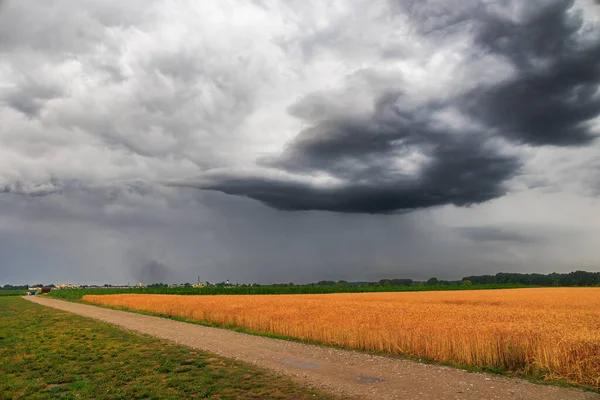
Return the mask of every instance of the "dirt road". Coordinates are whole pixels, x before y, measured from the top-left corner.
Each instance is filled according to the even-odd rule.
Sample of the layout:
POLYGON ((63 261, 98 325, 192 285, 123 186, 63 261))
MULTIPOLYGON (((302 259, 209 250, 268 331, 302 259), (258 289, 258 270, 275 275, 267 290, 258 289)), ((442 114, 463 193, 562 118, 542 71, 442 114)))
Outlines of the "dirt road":
POLYGON ((346 398, 377 399, 523 399, 563 400, 578 399, 600 400, 600 395, 574 390, 533 384, 525 381, 484 374, 475 374, 452 368, 418 363, 400 359, 376 356, 358 352, 339 350, 249 335, 221 329, 205 327, 161 318, 61 301, 39 296, 32 296, 25 299, 47 306, 110 323, 126 329, 152 335, 184 345, 258 365, 291 377, 301 383, 323 388, 346 398))

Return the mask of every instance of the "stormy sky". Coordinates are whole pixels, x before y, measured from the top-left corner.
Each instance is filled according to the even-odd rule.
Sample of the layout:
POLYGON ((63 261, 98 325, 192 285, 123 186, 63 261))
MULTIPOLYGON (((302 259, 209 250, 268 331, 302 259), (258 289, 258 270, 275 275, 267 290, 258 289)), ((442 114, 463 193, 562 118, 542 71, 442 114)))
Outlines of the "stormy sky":
POLYGON ((196 280, 246 282, 305 282, 323 280, 378 280, 382 278, 458 279, 465 275, 504 272, 599 271, 600 265, 600 6, 595 0, 370 0, 366 1, 258 0, 173 1, 161 0, 0 0, 0 283, 63 283, 192 282, 196 280))

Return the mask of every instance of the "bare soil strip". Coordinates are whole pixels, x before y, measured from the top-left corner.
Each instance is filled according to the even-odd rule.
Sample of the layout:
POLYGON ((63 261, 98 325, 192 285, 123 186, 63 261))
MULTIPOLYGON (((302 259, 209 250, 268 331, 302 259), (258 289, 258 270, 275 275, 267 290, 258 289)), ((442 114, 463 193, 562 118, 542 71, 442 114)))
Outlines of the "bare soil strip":
POLYGON ((362 353, 316 346, 244 334, 223 329, 212 328, 156 317, 45 298, 37 296, 27 297, 27 299, 39 304, 107 322, 126 329, 173 341, 179 344, 211 352, 223 356, 251 363, 290 376, 300 383, 326 389, 345 398, 378 399, 521 399, 559 400, 582 399, 600 400, 599 394, 551 386, 536 385, 526 381, 487 374, 471 373, 457 369, 362 353))

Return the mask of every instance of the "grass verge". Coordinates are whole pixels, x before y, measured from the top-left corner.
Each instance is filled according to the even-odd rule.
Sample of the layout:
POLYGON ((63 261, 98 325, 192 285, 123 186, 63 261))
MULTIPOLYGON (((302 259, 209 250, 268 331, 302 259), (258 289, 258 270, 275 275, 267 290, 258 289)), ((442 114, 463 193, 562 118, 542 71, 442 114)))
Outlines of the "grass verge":
POLYGON ((22 296, 26 294, 27 290, 0 290, 0 297, 9 296, 22 296))
POLYGON ((5 297, 0 299, 0 363, 2 370, 0 377, 0 399, 74 399, 83 398, 106 399, 179 399, 183 398, 246 399, 330 399, 334 397, 314 390, 299 386, 290 380, 244 363, 231 360, 148 336, 124 331, 105 323, 28 302, 20 298, 5 297))

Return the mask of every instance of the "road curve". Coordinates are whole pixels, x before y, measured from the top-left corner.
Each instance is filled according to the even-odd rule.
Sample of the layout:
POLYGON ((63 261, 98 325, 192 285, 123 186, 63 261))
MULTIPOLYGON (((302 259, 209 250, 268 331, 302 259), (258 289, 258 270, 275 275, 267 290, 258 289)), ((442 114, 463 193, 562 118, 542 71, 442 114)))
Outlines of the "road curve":
POLYGON ((351 351, 341 350, 250 335, 217 328, 213 328, 156 317, 57 300, 39 296, 30 296, 25 299, 42 305, 107 322, 125 329, 147 334, 183 345, 207 351, 260 366, 290 377, 298 382, 327 390, 344 398, 373 399, 487 399, 600 400, 600 395, 577 390, 533 384, 526 381, 493 375, 466 372, 458 369, 351 351))

